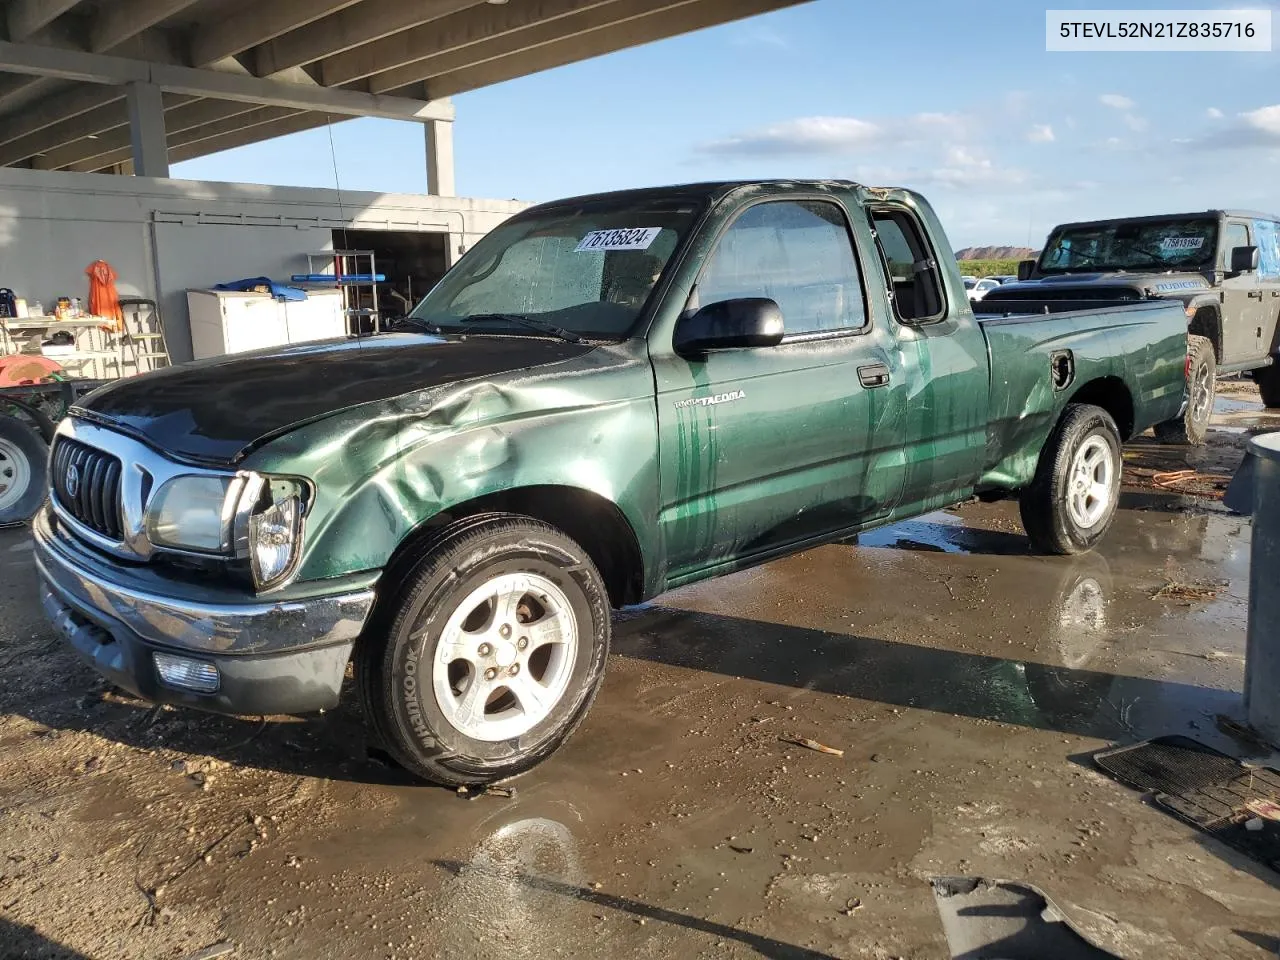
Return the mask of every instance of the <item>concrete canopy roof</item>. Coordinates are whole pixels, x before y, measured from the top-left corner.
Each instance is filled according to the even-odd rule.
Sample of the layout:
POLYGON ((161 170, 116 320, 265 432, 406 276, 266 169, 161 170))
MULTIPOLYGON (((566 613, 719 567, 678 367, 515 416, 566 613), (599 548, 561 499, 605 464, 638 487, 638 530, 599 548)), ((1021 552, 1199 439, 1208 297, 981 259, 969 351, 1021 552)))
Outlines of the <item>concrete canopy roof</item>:
POLYGON ((329 117, 379 116, 426 121, 453 118, 449 96, 644 43, 797 4, 805 0, 0 0, 0 166, 129 173, 132 154, 126 90, 133 83, 155 84, 163 93, 164 133, 170 162, 175 162, 325 124, 329 117))

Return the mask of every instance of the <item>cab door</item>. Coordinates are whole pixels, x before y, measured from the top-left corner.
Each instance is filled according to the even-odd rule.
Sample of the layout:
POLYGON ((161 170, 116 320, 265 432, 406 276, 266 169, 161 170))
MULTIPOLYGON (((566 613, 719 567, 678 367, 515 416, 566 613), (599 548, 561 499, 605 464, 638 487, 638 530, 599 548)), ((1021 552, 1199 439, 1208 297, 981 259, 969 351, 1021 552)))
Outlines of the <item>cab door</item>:
POLYGON ((959 283, 948 289, 947 276, 940 267, 941 257, 954 261, 939 224, 928 209, 916 210, 905 202, 873 204, 868 211, 895 320, 895 347, 899 388, 905 396, 893 428, 905 454, 905 485, 895 516, 911 516, 960 501, 972 493, 983 469, 986 453, 992 374, 989 368, 985 336, 973 316, 959 283))
POLYGON ((691 579, 709 568, 843 530, 851 530, 888 516, 900 497, 905 478, 900 439, 884 425, 899 367, 888 331, 872 322, 847 208, 828 195, 799 195, 747 204, 723 231, 700 271, 684 316, 709 303, 748 297, 768 297, 780 305, 786 332, 782 344, 680 357, 666 344, 651 344, 657 389, 661 468, 661 528, 668 560, 668 583, 691 579))
MULTIPOLYGON (((1260 345, 1264 306, 1264 292, 1257 273, 1252 271, 1233 276, 1228 271, 1223 282, 1223 347, 1221 365, 1245 363, 1263 356, 1267 350, 1260 345)), ((1231 264, 1231 251, 1236 247, 1254 245, 1249 222, 1241 220, 1229 219, 1224 226, 1223 258, 1222 269, 1229 271, 1231 264)))

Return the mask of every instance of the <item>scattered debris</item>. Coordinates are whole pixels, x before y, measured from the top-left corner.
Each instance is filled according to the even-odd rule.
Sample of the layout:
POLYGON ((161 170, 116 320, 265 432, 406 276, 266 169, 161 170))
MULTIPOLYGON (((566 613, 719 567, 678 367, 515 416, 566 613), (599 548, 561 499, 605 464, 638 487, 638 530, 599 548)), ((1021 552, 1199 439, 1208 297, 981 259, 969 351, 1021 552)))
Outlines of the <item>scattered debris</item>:
POLYGON ((740 854, 749 854, 753 852, 754 848, 751 847, 741 846, 730 844, 729 849, 740 854))
POLYGON ((779 737, 780 741, 804 747, 814 751, 839 757, 843 757, 844 750, 831 747, 808 738, 798 737, 779 737))
POLYGON ((1206 602, 1215 599, 1225 586, 1222 582, 1211 583, 1207 582, 1188 582, 1168 581, 1152 594, 1152 599, 1171 599, 1188 604, 1200 602, 1206 602))
POLYGON ((1257 818, 1280 822, 1280 804, 1266 799, 1255 798, 1248 801, 1245 805, 1246 810, 1256 815, 1257 818))
POLYGON ((1256 817, 1247 820, 1244 824, 1244 828, 1250 832, 1259 832, 1264 828, 1265 824, 1263 819, 1256 817))
POLYGON ((862 908, 863 904, 859 898, 849 898, 845 907, 838 912, 845 916, 850 916, 858 910, 862 908))
POLYGON ((1215 724, 1220 731, 1238 741, 1260 750, 1264 753, 1270 753, 1271 745, 1258 734, 1246 725, 1242 724, 1223 714, 1219 714, 1215 716, 1215 724))
POLYGON ((494 785, 469 787, 461 784, 456 790, 457 795, 464 799, 473 800, 483 796, 497 797, 507 799, 514 799, 517 794, 516 787, 494 785))

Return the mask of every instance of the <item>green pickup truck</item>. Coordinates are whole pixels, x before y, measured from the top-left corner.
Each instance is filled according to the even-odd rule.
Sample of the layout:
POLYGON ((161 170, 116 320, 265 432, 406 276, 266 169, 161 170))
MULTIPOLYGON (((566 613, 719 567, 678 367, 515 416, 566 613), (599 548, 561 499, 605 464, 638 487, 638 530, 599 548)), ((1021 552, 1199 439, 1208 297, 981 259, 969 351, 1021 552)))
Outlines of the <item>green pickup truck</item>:
POLYGON ((1186 320, 1180 303, 1166 301, 976 322, 946 238, 926 200, 911 192, 830 181, 701 184, 588 196, 530 207, 476 244, 414 310, 399 332, 195 362, 110 384, 83 399, 60 425, 50 454, 51 500, 33 524, 43 603, 58 632, 111 682, 152 700, 238 714, 298 713, 334 707, 351 662, 368 722, 384 750, 419 777, 456 786, 514 777, 549 756, 581 721, 600 685, 610 643, 610 608, 973 497, 1018 497, 1030 542, 1049 554, 1086 551, 1108 530, 1118 504, 1122 440, 1179 414, 1186 396, 1186 320))

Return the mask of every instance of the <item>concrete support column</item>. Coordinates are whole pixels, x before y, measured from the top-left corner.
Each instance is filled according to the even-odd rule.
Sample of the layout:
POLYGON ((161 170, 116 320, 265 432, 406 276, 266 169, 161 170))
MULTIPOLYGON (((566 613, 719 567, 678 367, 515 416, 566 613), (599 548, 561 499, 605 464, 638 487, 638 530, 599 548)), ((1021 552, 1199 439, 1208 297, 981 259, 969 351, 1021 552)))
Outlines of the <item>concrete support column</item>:
POLYGON ((427 192, 432 195, 452 197, 456 195, 453 141, 453 122, 448 120, 429 120, 424 123, 426 142, 427 170, 427 192))
POLYGON ((161 89, 157 84, 142 82, 132 82, 127 85, 127 99, 134 175, 152 177, 169 177, 169 172, 163 103, 161 89))

